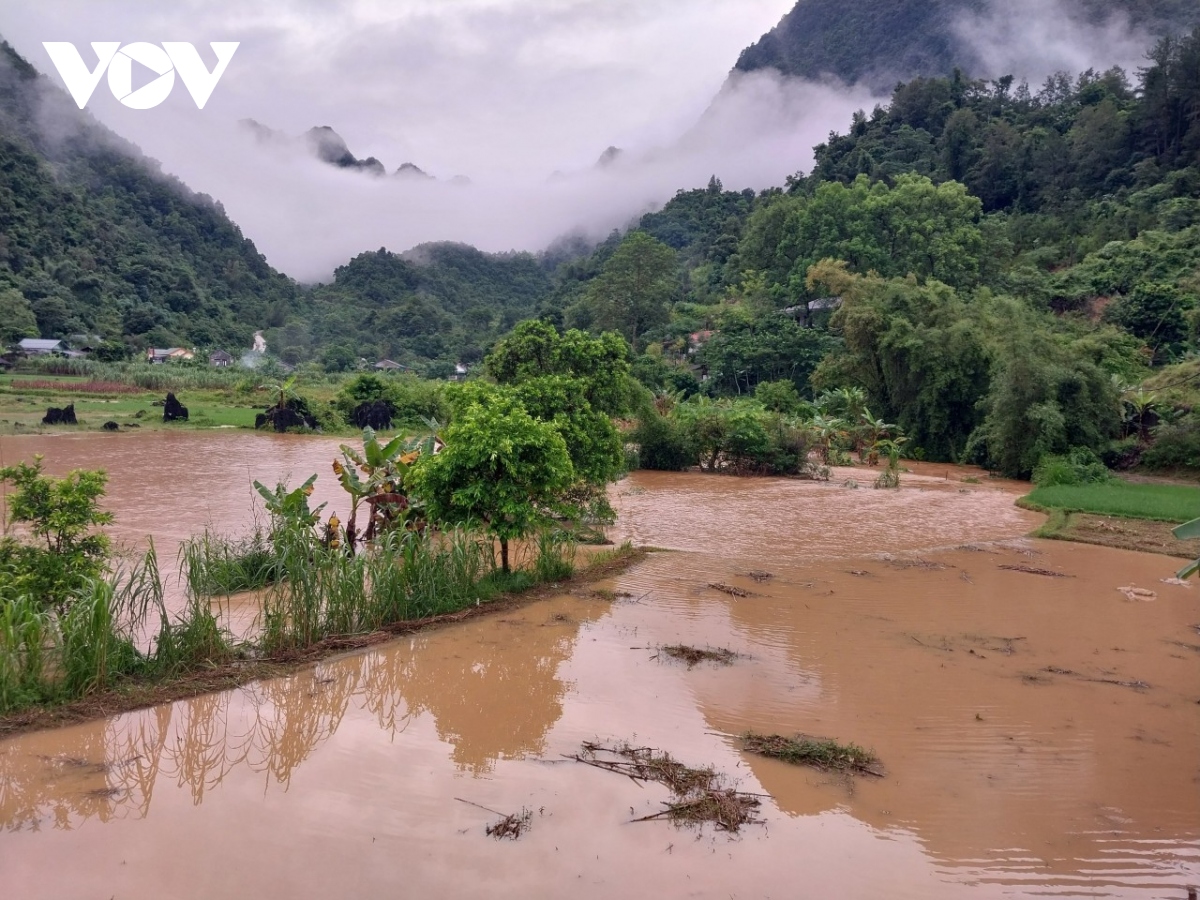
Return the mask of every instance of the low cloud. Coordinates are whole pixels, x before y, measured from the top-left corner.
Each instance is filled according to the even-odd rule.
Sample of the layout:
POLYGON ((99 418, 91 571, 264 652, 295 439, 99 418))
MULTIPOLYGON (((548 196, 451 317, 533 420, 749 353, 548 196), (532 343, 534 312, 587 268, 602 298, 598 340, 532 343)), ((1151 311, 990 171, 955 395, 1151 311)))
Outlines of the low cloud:
POLYGON ((1065 71, 1074 74, 1090 69, 1102 71, 1119 65, 1130 72, 1145 64, 1145 57, 1155 40, 1149 32, 1133 26, 1127 14, 1119 10, 1099 21, 1087 14, 1079 3, 1059 0, 994 0, 983 14, 960 16, 954 26, 955 33, 978 60, 976 73, 989 77, 1012 74, 1035 85, 1056 72, 1065 71))

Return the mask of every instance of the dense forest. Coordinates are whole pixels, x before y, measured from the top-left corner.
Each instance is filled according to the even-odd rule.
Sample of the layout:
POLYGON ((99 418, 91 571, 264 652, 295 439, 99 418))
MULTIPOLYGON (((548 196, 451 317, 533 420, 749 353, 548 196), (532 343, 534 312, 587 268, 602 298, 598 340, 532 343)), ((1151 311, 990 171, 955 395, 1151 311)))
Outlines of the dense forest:
MULTIPOLYGON (((812 79, 834 76, 848 83, 865 82, 881 90, 890 90, 899 79, 951 75, 955 68, 979 72, 979 62, 956 28, 962 16, 985 14, 997 5, 1000 13, 1012 13, 1009 3, 993 4, 992 0, 800 0, 775 28, 742 53, 734 70, 741 73, 771 68, 786 75, 812 79)), ((1085 22, 1099 23, 1114 15, 1124 16, 1133 25, 1157 34, 1175 33, 1200 23, 1200 8, 1190 0, 1061 0, 1064 9, 1085 22)))
POLYGON ((1011 80, 919 79, 897 88, 889 106, 855 116, 850 129, 817 147, 814 171, 755 197, 725 190, 715 179, 704 189, 682 192, 622 241, 564 269, 562 324, 621 330, 638 354, 633 370, 654 392, 746 397, 786 380, 801 399, 840 389, 860 389, 871 412, 899 424, 916 456, 984 462, 1011 474, 1028 475, 1042 455, 1082 447, 1127 464, 1143 453, 1157 465, 1200 465, 1200 426, 1190 408, 1200 315, 1200 40, 1199 29, 1184 39, 1163 39, 1134 79, 1118 70, 1052 78, 1037 91, 1011 80), (1145 447, 1151 421, 1161 439, 1145 447))

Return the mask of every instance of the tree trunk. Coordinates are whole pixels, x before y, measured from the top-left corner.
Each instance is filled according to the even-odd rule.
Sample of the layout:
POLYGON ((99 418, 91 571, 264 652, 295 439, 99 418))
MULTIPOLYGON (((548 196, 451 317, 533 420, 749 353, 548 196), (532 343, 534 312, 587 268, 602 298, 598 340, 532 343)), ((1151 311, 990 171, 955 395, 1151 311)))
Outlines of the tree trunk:
POLYGON ((500 538, 502 568, 503 574, 509 574, 510 570, 509 559, 509 547, 507 538, 500 538))

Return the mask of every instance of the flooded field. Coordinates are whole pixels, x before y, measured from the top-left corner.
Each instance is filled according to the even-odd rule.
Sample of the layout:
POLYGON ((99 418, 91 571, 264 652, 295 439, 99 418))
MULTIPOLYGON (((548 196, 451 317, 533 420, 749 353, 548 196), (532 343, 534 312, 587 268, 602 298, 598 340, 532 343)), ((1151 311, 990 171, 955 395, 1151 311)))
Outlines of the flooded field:
MULTIPOLYGON (((0 743, 0 877, 6 896, 136 898, 401 896, 602 897, 1186 897, 1186 885, 1200 882, 1200 589, 1164 583, 1177 561, 1097 547, 1021 539, 1039 519, 1011 505, 1020 488, 1002 483, 964 484, 964 471, 922 466, 896 492, 846 488, 841 470, 831 484, 640 473, 613 488, 622 519, 613 534, 665 549, 612 582, 334 660, 290 678, 0 743), (734 834, 633 820, 661 810, 667 791, 566 759, 591 739, 657 747, 690 765, 712 765, 744 791, 763 795, 759 823, 734 834), (849 778, 748 755, 738 739, 747 730, 829 736, 876 750, 887 776, 849 778), (730 666, 674 662, 659 649, 672 643, 734 651, 730 666), (484 833, 503 814, 530 812, 530 829, 515 842, 484 833)), ((190 491, 229 516, 246 514, 221 492, 245 483, 246 436, 192 436, 190 491)), ((162 532, 151 519, 162 491, 149 490, 137 511, 123 507, 123 471, 138 472, 138 441, 124 440, 128 464, 109 460, 115 505, 128 532, 181 533, 205 517, 183 503, 162 532)), ((334 442, 288 442, 283 468, 324 474, 334 442)))

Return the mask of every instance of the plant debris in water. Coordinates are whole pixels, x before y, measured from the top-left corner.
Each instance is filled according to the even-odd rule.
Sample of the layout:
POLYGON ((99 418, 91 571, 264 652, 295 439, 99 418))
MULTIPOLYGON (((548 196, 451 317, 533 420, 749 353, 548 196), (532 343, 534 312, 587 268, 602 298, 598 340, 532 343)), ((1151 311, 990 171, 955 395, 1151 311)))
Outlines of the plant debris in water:
POLYGON ((664 810, 633 820, 638 822, 665 819, 678 826, 713 824, 719 829, 733 833, 738 832, 742 825, 761 823, 754 813, 762 805, 758 797, 726 786, 723 777, 711 767, 694 768, 677 761, 666 752, 647 747, 635 748, 626 743, 612 747, 592 742, 584 742, 580 753, 570 757, 579 762, 629 777, 636 783, 657 782, 667 787, 673 796, 671 801, 664 802, 664 810))
POLYGON ((876 754, 852 743, 843 745, 831 739, 798 734, 791 737, 746 732, 742 736, 745 749, 749 752, 797 765, 808 765, 824 771, 834 771, 883 777, 885 773, 876 754))
POLYGON ((1073 577, 1075 576, 1042 568, 1023 565, 1003 564, 998 567, 1007 570, 1049 577, 1064 578, 1073 577))
POLYGON ((690 669, 702 662, 712 662, 718 665, 731 665, 738 656, 735 652, 725 648, 709 649, 701 649, 681 644, 662 647, 660 651, 674 659, 685 662, 690 669))
POLYGON ((773 573, 762 571, 751 571, 746 574, 753 580, 760 583, 767 581, 774 577, 773 573))
POLYGON ((523 808, 519 814, 504 815, 499 821, 487 826, 486 831, 487 835, 500 839, 508 838, 514 840, 519 839, 523 833, 531 827, 532 813, 529 809, 523 808))
POLYGON ((742 589, 722 583, 710 583, 708 586, 713 589, 735 597, 748 597, 749 593, 742 589))

